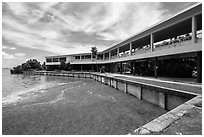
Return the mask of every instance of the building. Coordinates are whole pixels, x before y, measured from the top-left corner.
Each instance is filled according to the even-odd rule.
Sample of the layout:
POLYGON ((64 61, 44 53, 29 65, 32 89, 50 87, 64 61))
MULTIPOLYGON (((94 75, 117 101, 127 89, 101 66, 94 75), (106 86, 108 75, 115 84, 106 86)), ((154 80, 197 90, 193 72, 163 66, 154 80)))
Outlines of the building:
MULTIPOLYGON (((49 70, 53 70, 59 68, 60 63, 63 59, 67 63, 71 64, 73 68, 71 69, 79 71, 79 70, 88 71, 92 70, 97 71, 104 65, 107 72, 119 73, 128 72, 134 75, 139 73, 137 66, 144 66, 146 61, 146 65, 150 65, 147 63, 149 62, 153 63, 153 71, 151 72, 153 76, 157 77, 158 73, 158 62, 164 62, 170 59, 192 59, 196 60, 197 81, 201 83, 202 75, 202 3, 197 3, 191 7, 169 18, 150 27, 107 49, 103 51, 98 53, 98 58, 94 60, 91 53, 70 54, 68 55, 52 56, 46 57, 46 65, 49 70), (130 67, 124 67, 128 65, 130 67), (126 68, 130 68, 126 70, 126 68)), ((171 69, 171 66, 168 68, 171 69)))

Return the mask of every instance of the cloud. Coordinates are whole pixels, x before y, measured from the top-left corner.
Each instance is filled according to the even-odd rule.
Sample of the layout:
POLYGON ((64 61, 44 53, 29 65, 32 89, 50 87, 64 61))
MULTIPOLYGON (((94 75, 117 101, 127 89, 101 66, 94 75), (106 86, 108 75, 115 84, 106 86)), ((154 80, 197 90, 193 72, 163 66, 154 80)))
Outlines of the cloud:
POLYGON ((14 47, 9 47, 2 45, 2 49, 7 49, 12 50, 16 50, 16 48, 14 47))
POLYGON ((11 55, 3 51, 2 50, 2 55, 4 59, 15 59, 15 56, 13 55, 11 55))
POLYGON ((25 53, 16 53, 13 55, 20 57, 22 57, 26 55, 25 53))
POLYGON ((161 3, 128 3, 80 3, 81 2, 73 3, 35 3, 7 3, 8 7, 3 5, 3 9, 7 9, 8 13, 3 10, 2 23, 3 25, 2 30, 2 34, 6 41, 20 47, 33 49, 33 50, 37 49, 56 54, 67 54, 81 52, 90 52, 90 46, 109 47, 116 43, 125 39, 151 25, 165 18, 168 14, 168 10, 163 8, 161 3), (81 37, 83 35, 89 37, 89 38, 85 44, 81 37), (72 36, 73 32, 76 32, 75 38, 78 42, 71 42, 74 41, 72 36), (99 44, 94 43, 93 39, 101 41, 99 44))

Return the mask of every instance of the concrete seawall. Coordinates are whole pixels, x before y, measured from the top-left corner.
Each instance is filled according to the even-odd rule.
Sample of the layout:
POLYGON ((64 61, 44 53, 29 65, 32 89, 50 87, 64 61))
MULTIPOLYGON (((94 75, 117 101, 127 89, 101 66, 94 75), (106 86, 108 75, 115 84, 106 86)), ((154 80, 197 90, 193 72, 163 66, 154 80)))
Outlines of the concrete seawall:
POLYGON ((178 90, 173 89, 149 84, 137 82, 129 80, 118 78, 101 73, 78 72, 34 72, 35 75, 41 75, 60 76, 68 77, 87 78, 91 78, 97 81, 110 86, 121 91, 132 95, 140 99, 156 105, 162 108, 167 110, 171 110, 176 107, 180 105, 198 95, 199 94, 187 92, 186 91, 178 90))

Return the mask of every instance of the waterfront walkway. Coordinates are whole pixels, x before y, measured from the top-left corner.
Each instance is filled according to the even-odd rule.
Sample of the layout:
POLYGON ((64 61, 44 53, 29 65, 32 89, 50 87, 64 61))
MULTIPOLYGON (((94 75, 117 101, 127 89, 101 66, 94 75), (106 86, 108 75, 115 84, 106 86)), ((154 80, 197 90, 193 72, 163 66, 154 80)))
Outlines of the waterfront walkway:
POLYGON ((125 79, 130 80, 137 82, 143 82, 141 83, 151 84, 156 86, 160 86, 168 88, 172 88, 173 89, 185 91, 198 94, 202 94, 202 84, 190 81, 186 81, 182 79, 176 79, 176 81, 175 82, 174 78, 157 78, 149 77, 135 76, 119 74, 111 73, 105 73, 105 75, 112 76, 125 79))

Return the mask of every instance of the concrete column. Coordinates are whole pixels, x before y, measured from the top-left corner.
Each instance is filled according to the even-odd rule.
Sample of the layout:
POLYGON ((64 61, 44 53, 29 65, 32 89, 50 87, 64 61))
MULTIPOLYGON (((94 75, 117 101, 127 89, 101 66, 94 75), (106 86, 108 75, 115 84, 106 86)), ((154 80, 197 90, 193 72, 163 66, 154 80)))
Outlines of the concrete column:
POLYGON ((132 56, 132 42, 130 42, 130 56, 132 56))
POLYGON ((197 81, 198 83, 202 83, 202 51, 198 51, 197 54, 197 81))
POLYGON ((131 73, 132 75, 134 70, 133 69, 133 63, 135 62, 131 61, 130 65, 131 71, 131 73))
POLYGON ((103 53, 103 60, 105 60, 105 53, 103 53))
POLYGON ((150 41, 151 51, 154 51, 154 34, 151 33, 150 36, 150 41))
POLYGON ((91 61, 93 61, 93 54, 91 54, 91 61))
POLYGON ((122 62, 120 62, 120 74, 122 74, 123 70, 122 62))
POLYGON ((80 54, 80 62, 82 60, 82 56, 80 54))
POLYGON ((117 48, 117 58, 119 58, 119 48, 117 48))
POLYGON ((109 51, 109 61, 111 58, 111 51, 109 51))
POLYGON ((133 61, 133 73, 134 77, 136 73, 136 63, 137 62, 133 61))
POLYGON ((197 32, 196 34, 197 30, 197 19, 194 15, 192 18, 192 42, 195 43, 197 42, 197 32))
POLYGON ((157 57, 154 58, 154 64, 155 62, 154 67, 154 77, 157 78, 158 76, 158 71, 157 73, 158 68, 157 61, 157 57))

